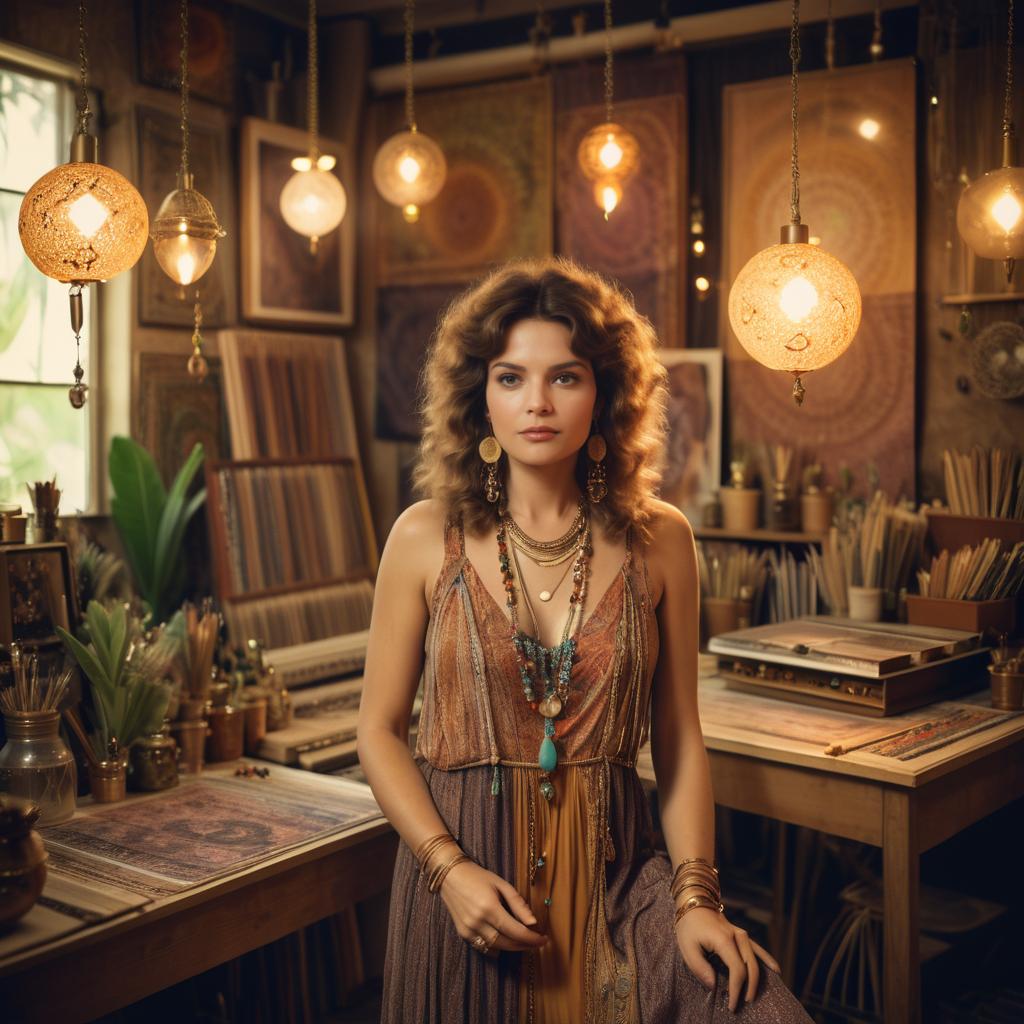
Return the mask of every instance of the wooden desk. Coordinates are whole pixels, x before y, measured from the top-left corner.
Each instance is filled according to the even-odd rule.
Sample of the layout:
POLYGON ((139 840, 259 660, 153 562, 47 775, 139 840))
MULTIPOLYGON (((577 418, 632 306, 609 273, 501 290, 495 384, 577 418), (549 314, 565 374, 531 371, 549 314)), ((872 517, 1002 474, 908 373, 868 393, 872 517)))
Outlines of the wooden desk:
MULTIPOLYGON (((391 881, 398 836, 383 817, 300 846, 238 872, 150 903, 140 909, 0 960, 0 1005, 4 1022, 61 1022, 67 1024, 94 1019, 345 909, 356 902, 385 890, 391 881)), ((272 766, 275 778, 292 770, 272 766)))
MULTIPOLYGON (((919 923, 919 855, 1024 794, 1024 713, 907 761, 858 750, 834 757, 823 752, 828 743, 803 742, 771 732, 770 707, 782 705, 789 715, 809 714, 817 710, 727 689, 720 678, 706 677, 700 683, 701 722, 711 768, 715 800, 719 804, 881 847, 883 852, 884 925, 884 1019, 887 1024, 919 1024, 921 1019, 918 935, 919 923)), ((876 725, 912 724, 927 716, 927 708, 871 722, 876 725)), ((642 780, 655 783, 649 748, 643 749, 638 767, 642 780)), ((990 704, 987 689, 952 703, 974 706, 990 704)), ((843 713, 853 726, 870 720, 843 713)))

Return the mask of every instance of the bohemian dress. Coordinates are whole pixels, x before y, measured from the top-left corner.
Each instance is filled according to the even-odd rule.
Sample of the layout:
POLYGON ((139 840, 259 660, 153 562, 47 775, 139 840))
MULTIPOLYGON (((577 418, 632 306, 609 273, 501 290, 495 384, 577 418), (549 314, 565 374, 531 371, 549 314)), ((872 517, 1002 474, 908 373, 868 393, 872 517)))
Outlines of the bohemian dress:
POLYGON ((382 1013, 382 1024, 654 1024, 740 1021, 802 1024, 811 1020, 777 974, 760 961, 761 981, 754 1001, 729 1012, 727 972, 715 957, 716 985, 709 991, 684 963, 675 936, 670 861, 652 848, 650 811, 634 764, 648 734, 651 686, 660 644, 643 557, 634 558, 629 530, 625 560, 606 592, 584 610, 566 708, 556 722, 557 767, 551 777, 557 795, 550 802, 540 795, 538 757, 544 721, 524 700, 508 616, 485 586, 466 554, 461 523, 446 525, 444 563, 433 592, 425 644, 423 699, 415 755, 442 820, 469 858, 515 884, 551 941, 543 950, 484 956, 459 936, 439 894, 430 894, 409 846, 400 842, 392 887, 382 1013))

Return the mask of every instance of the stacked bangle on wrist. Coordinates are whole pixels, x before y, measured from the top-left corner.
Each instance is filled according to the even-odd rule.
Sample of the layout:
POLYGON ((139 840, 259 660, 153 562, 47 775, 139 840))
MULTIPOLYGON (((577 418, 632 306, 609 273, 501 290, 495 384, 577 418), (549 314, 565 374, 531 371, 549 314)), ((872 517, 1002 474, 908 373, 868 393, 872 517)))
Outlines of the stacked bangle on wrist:
POLYGON ((439 891, 448 873, 458 864, 471 859, 461 849, 453 837, 448 833, 442 833, 425 839, 416 851, 415 856, 419 864, 421 873, 427 876, 428 892, 435 893, 439 891))
POLYGON ((675 924, 690 910, 702 907, 715 910, 720 913, 724 912, 724 906, 721 901, 719 873, 710 861, 699 857, 683 859, 676 868, 671 886, 671 894, 676 905, 675 924))

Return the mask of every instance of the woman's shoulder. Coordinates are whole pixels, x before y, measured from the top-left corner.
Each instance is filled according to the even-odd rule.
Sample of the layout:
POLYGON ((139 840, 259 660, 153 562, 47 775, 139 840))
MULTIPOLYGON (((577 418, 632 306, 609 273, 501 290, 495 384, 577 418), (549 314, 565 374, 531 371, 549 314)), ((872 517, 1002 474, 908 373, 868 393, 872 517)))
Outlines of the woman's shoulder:
POLYGON ((381 564, 383 571, 399 576, 406 584, 414 583, 421 589, 428 606, 435 581, 443 567, 445 554, 445 528, 448 517, 442 504, 434 499, 426 499, 409 506, 396 519, 389 534, 381 564))
POLYGON ((648 525, 650 536, 645 546, 648 557, 652 558, 677 552, 680 544, 689 545, 693 539, 693 530, 687 518, 679 508, 659 498, 652 498, 650 505, 651 515, 648 525))
POLYGON ((394 523, 389 534, 388 545, 418 550, 425 545, 443 545, 447 516, 443 505, 435 499, 425 499, 414 503, 403 510, 394 523))

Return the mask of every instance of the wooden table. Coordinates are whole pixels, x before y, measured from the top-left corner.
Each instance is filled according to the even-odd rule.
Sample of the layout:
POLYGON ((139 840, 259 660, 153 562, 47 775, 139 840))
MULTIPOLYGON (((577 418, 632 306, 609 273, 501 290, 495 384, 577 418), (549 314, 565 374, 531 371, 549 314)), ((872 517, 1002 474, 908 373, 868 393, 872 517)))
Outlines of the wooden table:
MULTIPOLYGON (((836 757, 823 753, 827 742, 795 740, 769 721, 773 707, 796 723, 802 715, 811 723, 816 709, 727 689, 723 680, 714 676, 700 679, 701 721, 717 804, 881 847, 883 859, 884 919, 884 1019, 887 1024, 919 1024, 921 1018, 919 956, 919 855, 1024 794, 1024 714, 905 761, 855 749, 836 757)), ((927 707, 881 720, 842 713, 851 725, 902 727, 927 717, 927 707)), ((648 747, 637 765, 642 779, 655 783, 648 747)), ((988 689, 952 702, 961 705, 989 705, 988 689)))
MULTIPOLYGON (((398 836, 382 817, 302 845, 233 874, 150 903, 140 909, 0 959, 0 1016, 6 1022, 60 1022, 67 1024, 94 1019, 336 913, 386 889, 391 881, 398 836)), ((308 779, 308 774, 273 765, 275 778, 290 773, 308 779)), ((91 813, 87 803, 81 812, 91 813)))

